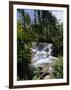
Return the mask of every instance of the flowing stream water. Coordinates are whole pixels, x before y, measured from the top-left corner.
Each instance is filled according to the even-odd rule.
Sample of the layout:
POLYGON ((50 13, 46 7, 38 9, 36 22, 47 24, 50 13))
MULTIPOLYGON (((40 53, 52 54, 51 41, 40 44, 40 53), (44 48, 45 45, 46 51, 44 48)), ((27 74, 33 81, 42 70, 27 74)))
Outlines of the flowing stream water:
POLYGON ((52 73, 53 71, 53 69, 51 65, 52 65, 56 58, 57 60, 57 58, 52 56, 52 44, 50 43, 39 43, 37 46, 35 42, 32 43, 32 49, 31 47, 32 53, 32 66, 35 67, 42 67, 42 69, 44 65, 46 69, 48 65, 48 68, 47 72, 52 73))
POLYGON ((33 66, 37 67, 37 66, 41 65, 40 66, 43 64, 49 64, 53 63, 54 59, 56 59, 56 57, 53 57, 51 53, 52 53, 52 44, 50 43, 39 43, 37 46, 36 43, 33 43, 32 46, 32 62, 33 66))

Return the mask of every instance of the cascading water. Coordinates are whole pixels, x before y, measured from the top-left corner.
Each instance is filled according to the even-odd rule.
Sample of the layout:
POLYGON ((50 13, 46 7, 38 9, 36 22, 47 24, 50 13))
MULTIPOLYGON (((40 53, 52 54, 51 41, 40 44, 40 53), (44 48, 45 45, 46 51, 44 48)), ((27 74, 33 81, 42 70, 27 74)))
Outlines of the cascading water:
MULTIPOLYGON (((40 72, 42 71, 44 75, 48 73, 50 74, 53 73, 53 68, 52 68, 52 65, 55 59, 58 59, 57 58, 52 56, 51 52, 52 53, 52 44, 51 43, 40 43, 37 46, 35 42, 32 43, 32 48, 31 49, 32 50, 32 66, 36 68, 36 67, 41 67, 42 69, 40 72), (44 69, 46 68, 46 71, 44 69), (42 70, 43 70, 43 71, 42 70), (45 72, 44 71, 45 71, 45 72)), ((41 75, 43 77, 42 75, 41 75)))
POLYGON ((33 43, 32 48, 32 62, 33 66, 38 67, 36 66, 41 66, 45 64, 49 64, 53 63, 53 60, 56 59, 56 58, 51 55, 52 50, 51 46, 52 48, 52 44, 50 43, 39 43, 37 46, 36 43, 33 43))

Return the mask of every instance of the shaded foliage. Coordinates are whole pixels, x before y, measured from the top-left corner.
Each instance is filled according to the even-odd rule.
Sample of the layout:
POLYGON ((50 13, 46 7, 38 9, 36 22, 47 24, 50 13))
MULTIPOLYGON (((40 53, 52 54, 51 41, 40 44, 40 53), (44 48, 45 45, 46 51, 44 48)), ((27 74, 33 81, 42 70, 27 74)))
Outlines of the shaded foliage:
POLYGON ((61 57, 59 57, 58 60, 57 59, 53 65, 54 72, 53 73, 54 78, 58 79, 59 78, 63 78, 63 58, 61 57))

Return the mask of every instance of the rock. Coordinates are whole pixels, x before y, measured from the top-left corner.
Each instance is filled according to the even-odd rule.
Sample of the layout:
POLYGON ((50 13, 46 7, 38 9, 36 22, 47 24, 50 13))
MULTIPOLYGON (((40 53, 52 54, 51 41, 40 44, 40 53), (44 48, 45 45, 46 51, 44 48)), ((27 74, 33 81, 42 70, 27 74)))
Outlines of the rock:
POLYGON ((43 73, 41 74, 40 75, 40 79, 42 79, 48 75, 50 74, 48 73, 43 73))
POLYGON ((50 75, 47 75, 43 78, 46 79, 51 79, 50 75))
POLYGON ((53 69, 51 65, 48 70, 48 71, 51 75, 53 73, 53 69))

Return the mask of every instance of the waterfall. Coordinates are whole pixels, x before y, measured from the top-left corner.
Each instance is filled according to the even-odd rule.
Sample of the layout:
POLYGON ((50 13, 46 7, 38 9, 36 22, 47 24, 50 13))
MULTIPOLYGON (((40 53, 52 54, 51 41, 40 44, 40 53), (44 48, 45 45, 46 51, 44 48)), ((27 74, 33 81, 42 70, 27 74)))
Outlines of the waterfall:
POLYGON ((52 64, 55 58, 56 60, 57 58, 52 56, 51 54, 52 50, 52 44, 50 43, 39 43, 37 46, 35 42, 32 43, 32 49, 31 47, 32 53, 32 65, 36 67, 39 66, 41 66, 45 64, 52 64))
POLYGON ((52 43, 41 43, 37 44, 34 42, 33 41, 31 50, 32 52, 32 66, 37 69, 38 67, 39 69, 39 73, 38 71, 40 79, 51 79, 51 77, 53 74, 54 70, 53 66, 52 66, 56 58, 57 60, 57 58, 52 56, 52 43), (40 70, 40 68, 41 68, 41 69, 40 70))

